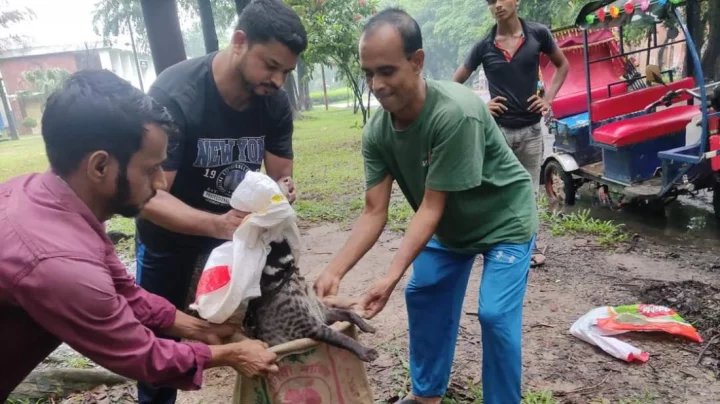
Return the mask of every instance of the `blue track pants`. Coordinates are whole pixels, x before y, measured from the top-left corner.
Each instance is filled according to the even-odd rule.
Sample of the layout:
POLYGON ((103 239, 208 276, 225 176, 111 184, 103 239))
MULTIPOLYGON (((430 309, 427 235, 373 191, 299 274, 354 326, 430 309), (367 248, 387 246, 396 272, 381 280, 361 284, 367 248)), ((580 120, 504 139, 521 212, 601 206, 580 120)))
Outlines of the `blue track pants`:
MULTIPOLYGON (((449 250, 432 239, 413 263, 413 272, 406 289, 406 300, 409 319, 410 361, 413 394, 420 397, 437 397, 445 394, 449 381, 464 298, 475 255, 461 254, 449 250)), ((484 266, 480 289, 478 314, 481 327, 483 352, 482 379, 485 404, 519 404, 521 400, 521 347, 522 311, 531 257, 535 241, 535 236, 527 244, 500 244, 483 254, 484 266)))

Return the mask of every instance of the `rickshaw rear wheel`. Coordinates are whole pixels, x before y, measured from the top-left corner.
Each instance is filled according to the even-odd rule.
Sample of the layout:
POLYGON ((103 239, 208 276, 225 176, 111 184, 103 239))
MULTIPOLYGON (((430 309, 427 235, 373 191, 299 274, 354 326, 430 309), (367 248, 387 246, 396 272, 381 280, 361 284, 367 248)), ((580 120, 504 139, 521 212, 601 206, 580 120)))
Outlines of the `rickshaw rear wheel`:
POLYGON ((561 203, 567 205, 575 205, 577 188, 571 174, 567 173, 558 161, 552 160, 546 164, 542 173, 544 181, 545 191, 551 203, 561 203))

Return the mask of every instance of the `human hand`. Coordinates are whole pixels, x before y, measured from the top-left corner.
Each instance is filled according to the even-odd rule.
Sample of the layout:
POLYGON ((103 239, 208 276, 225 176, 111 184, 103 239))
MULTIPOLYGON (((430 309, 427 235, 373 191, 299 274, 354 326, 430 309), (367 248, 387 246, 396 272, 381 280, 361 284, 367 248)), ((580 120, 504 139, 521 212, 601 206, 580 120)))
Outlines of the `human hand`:
POLYGON ((288 177, 281 178, 278 183, 285 194, 288 200, 291 204, 295 201, 296 197, 296 191, 294 182, 291 177, 287 176, 288 177))
POLYGON ((534 113, 543 113, 547 112, 550 108, 549 104, 546 100, 542 98, 537 95, 534 95, 526 101, 531 104, 529 105, 528 110, 534 113))
POLYGON ((190 339, 202 342, 208 345, 220 345, 224 343, 222 342, 239 331, 238 328, 230 324, 214 324, 207 322, 204 328, 199 330, 191 331, 187 338, 190 339))
POLYGON ((232 240, 234 233, 241 224, 243 220, 248 214, 247 212, 243 212, 233 209, 224 214, 214 216, 214 230, 211 236, 218 239, 228 240, 232 240))
POLYGON ((341 277, 337 275, 326 269, 314 283, 314 291, 318 298, 323 299, 324 297, 337 295, 339 288, 341 277))
POLYGON ((509 109, 502 103, 507 101, 507 99, 501 96, 497 96, 490 100, 487 105, 490 110, 491 114, 495 117, 497 117, 507 111, 509 109))
POLYGON ((274 373, 278 371, 278 367, 276 363, 277 358, 276 354, 268 350, 268 344, 258 340, 251 339, 247 339, 240 342, 220 346, 227 351, 222 355, 222 363, 233 368, 247 377, 265 376, 270 373, 274 373))
POLYGON ((399 280, 391 277, 386 276, 377 280, 371 287, 363 299, 362 306, 365 313, 365 319, 371 319, 376 315, 383 310, 393 291, 399 280))
POLYGON ((223 340, 239 332, 239 329, 229 323, 225 324, 214 324, 202 319, 197 318, 176 309, 175 316, 175 320, 169 329, 164 330, 167 335, 202 342, 208 345, 219 345, 223 343, 223 340))

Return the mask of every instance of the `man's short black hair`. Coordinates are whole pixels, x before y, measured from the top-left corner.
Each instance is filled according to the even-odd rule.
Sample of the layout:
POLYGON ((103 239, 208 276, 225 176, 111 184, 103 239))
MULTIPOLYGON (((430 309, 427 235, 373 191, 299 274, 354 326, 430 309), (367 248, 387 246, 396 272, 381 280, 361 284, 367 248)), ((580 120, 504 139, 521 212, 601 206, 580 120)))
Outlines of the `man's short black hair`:
POLYGON ((305 51, 307 44, 307 35, 304 27, 299 17, 292 8, 288 6, 281 0, 254 0, 245 7, 240 15, 236 30, 243 30, 251 43, 266 43, 274 40, 286 46, 296 56, 305 51))
POLYGON ((69 76, 63 86, 48 98, 42 118, 42 132, 50 165, 54 172, 61 176, 67 176, 75 171, 85 156, 96 151, 105 151, 118 161, 123 174, 133 154, 141 149, 147 124, 155 124, 162 128, 169 134, 176 134, 176 128, 168 111, 149 96, 108 70, 81 70, 69 76))
POLYGON ((388 8, 376 14, 367 22, 363 28, 363 34, 369 33, 378 28, 386 24, 390 25, 397 30, 400 35, 403 42, 404 52, 407 57, 411 57, 417 50, 422 49, 422 37, 421 30, 417 22, 406 12, 399 8, 388 8))

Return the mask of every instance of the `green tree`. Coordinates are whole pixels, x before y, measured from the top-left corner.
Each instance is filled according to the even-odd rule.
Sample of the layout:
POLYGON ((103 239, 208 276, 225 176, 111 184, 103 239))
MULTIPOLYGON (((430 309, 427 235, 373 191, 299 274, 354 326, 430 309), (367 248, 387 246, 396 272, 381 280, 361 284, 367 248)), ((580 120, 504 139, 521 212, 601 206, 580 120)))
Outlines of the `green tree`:
POLYGON ((8 31, 8 36, 0 38, 0 50, 9 48, 13 46, 20 46, 25 45, 26 38, 20 35, 13 34, 10 30, 12 26, 23 21, 29 20, 35 18, 35 13, 29 8, 11 9, 7 0, 0 0, 0 27, 3 30, 8 31))
POLYGON ((96 3, 93 13, 93 28, 95 33, 102 36, 107 45, 111 45, 114 38, 122 34, 127 34, 131 29, 135 35, 138 50, 148 54, 149 49, 140 0, 101 0, 96 3))
POLYGON ((21 76, 26 88, 25 90, 18 92, 18 97, 23 101, 40 101, 42 105, 41 109, 44 110, 45 104, 50 95, 61 87, 70 75, 70 72, 61 68, 50 68, 48 69, 33 69, 22 72, 21 76))
MULTIPOLYGON (((149 54, 149 48, 140 0, 100 0, 95 3, 95 8, 93 12, 93 19, 94 31, 103 37, 108 44, 112 43, 113 38, 119 35, 128 33, 132 29, 137 41, 139 50, 149 54)), ((228 44, 227 32, 237 19, 237 14, 234 4, 227 0, 211 0, 213 15, 220 44, 228 44)), ((178 0, 178 6, 182 18, 186 20, 199 20, 199 12, 197 0, 178 0)), ((184 39, 198 39, 197 33, 201 34, 199 38, 202 43, 202 31, 196 22, 188 32, 183 32, 184 39)), ((186 54, 197 54, 198 50, 194 42, 188 50, 188 42, 186 41, 186 54)), ((204 42, 201 53, 204 54, 204 42)))
POLYGON ((425 74, 429 77, 437 79, 449 79, 470 50, 475 42, 485 35, 494 22, 489 12, 487 2, 478 0, 383 0, 382 8, 393 7, 398 7, 410 13, 420 26, 423 36, 423 47, 426 53, 425 66, 425 74))
POLYGON ((720 2, 716 0, 706 1, 703 5, 707 7, 707 12, 702 14, 706 17, 703 21, 702 27, 709 26, 707 41, 707 47, 702 57, 702 65, 703 71, 706 76, 706 80, 720 80, 720 24, 717 22, 720 17, 720 2), (709 23, 712 21, 717 21, 714 23, 709 23))
POLYGON ((310 79, 312 72, 311 67, 319 64, 335 66, 346 81, 352 92, 363 117, 363 123, 367 121, 368 111, 363 102, 365 87, 362 73, 359 66, 358 43, 363 23, 376 9, 376 3, 372 0, 285 0, 295 10, 301 18, 308 34, 308 47, 302 58, 305 65, 305 73, 310 79))

